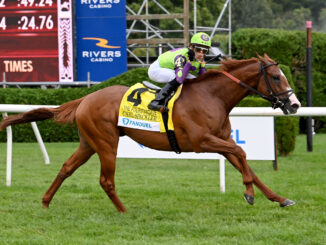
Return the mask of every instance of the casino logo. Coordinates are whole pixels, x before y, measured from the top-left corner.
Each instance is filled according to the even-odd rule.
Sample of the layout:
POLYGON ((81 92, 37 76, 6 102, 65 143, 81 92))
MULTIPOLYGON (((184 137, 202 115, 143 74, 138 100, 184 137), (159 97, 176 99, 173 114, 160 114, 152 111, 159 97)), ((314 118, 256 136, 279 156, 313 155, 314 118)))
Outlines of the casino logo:
POLYGON ((108 45, 108 40, 103 38, 93 37, 84 37, 83 40, 93 40, 98 42, 92 42, 95 44, 91 50, 82 50, 82 58, 89 59, 91 63, 92 62, 112 62, 117 58, 121 58, 121 46, 116 46, 108 45), (99 49, 95 47, 95 45, 98 47, 106 49, 106 50, 99 49), (111 50, 109 49, 120 49, 120 50, 111 50))
POLYGON ((112 49, 120 48, 120 46, 116 46, 106 45, 108 44, 108 40, 106 39, 101 38, 89 37, 84 37, 83 40, 94 40, 99 41, 95 44, 98 46, 104 48, 114 48, 112 49))

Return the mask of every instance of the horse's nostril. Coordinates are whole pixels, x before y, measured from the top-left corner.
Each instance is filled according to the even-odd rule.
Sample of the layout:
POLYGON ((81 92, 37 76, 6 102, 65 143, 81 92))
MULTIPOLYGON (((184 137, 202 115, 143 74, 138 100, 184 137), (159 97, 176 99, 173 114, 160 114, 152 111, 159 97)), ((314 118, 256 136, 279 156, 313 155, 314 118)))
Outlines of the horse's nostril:
POLYGON ((298 104, 292 104, 291 107, 296 110, 300 107, 298 104))
POLYGON ((290 107, 290 113, 293 114, 297 112, 297 111, 300 106, 297 104, 292 104, 290 107))

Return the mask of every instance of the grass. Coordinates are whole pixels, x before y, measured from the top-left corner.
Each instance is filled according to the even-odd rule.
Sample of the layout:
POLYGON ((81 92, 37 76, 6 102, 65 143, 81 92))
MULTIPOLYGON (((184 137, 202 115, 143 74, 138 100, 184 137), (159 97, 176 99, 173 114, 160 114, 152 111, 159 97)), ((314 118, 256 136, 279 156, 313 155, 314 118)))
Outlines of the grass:
POLYGON ((88 163, 79 169, 65 181, 55 196, 49 209, 42 209, 41 198, 57 174, 63 163, 77 147, 77 143, 52 143, 46 145, 51 161, 51 165, 45 165, 38 144, 14 143, 12 187, 5 187, 5 144, 0 144, 0 244, 265 244, 326 244, 326 163, 326 135, 314 135, 314 152, 306 153, 305 136, 298 136, 296 149, 289 157, 279 157, 279 171, 273 171, 271 161, 249 161, 250 165, 261 179, 276 192, 298 202, 294 207, 280 208, 277 203, 269 202, 256 188, 255 205, 251 206, 244 201, 243 196, 244 187, 241 183, 241 176, 230 164, 226 164, 226 194, 219 193, 218 162, 211 160, 117 159, 116 184, 118 194, 128 210, 127 214, 118 213, 113 205, 99 185, 99 162, 97 156, 92 157, 88 163))

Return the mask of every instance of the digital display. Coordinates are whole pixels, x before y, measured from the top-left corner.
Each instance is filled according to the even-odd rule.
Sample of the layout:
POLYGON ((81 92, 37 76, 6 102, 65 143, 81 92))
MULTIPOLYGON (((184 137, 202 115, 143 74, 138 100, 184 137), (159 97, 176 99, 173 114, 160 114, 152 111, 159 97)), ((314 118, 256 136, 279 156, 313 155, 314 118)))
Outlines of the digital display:
POLYGON ((4 78, 4 72, 6 81, 24 82, 51 81, 55 82, 60 81, 73 81, 73 54, 71 0, 0 0, 0 73, 1 82, 4 78))

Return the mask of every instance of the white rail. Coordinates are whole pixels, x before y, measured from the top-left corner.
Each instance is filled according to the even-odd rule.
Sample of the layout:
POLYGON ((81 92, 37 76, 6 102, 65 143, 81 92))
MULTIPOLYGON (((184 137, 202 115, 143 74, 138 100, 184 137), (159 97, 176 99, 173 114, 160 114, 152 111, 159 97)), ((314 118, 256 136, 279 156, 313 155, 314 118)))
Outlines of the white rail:
POLYGON ((236 107, 231 111, 230 115, 235 116, 326 116, 326 107, 303 107, 299 108, 296 114, 286 115, 284 115, 281 109, 273 109, 270 107, 236 107))
MULTIPOLYGON (((4 104, 0 104, 0 112, 2 112, 3 117, 7 117, 7 113, 18 113, 25 112, 42 107, 56 107, 58 106, 53 106, 31 105, 24 105, 4 104)), ((12 129, 10 125, 6 130, 7 132, 7 149, 6 170, 6 184, 7 186, 11 186, 12 167, 12 129)), ((42 151, 45 162, 45 164, 49 164, 50 160, 43 141, 40 133, 37 126, 36 122, 31 122, 31 125, 33 129, 35 135, 40 147, 41 151, 42 151)))
MULTIPOLYGON (((326 116, 326 107, 301 107, 296 114, 290 115, 284 115, 280 109, 273 109, 269 107, 236 107, 231 111, 230 115, 233 116, 326 116)), ((58 106, 54 105, 27 105, 5 104, 0 104, 0 111, 5 117, 9 113, 20 113, 25 112, 42 107, 49 107, 53 108, 58 106)), ((11 185, 11 176, 12 154, 12 131, 10 125, 7 129, 7 154, 6 185, 9 186, 11 185)), ((46 150, 41 136, 35 122, 32 122, 32 126, 36 137, 42 151, 46 164, 50 164, 50 161, 46 150)), ((221 157, 220 162, 220 188, 221 192, 225 192, 225 166, 224 159, 225 158, 221 157)))

